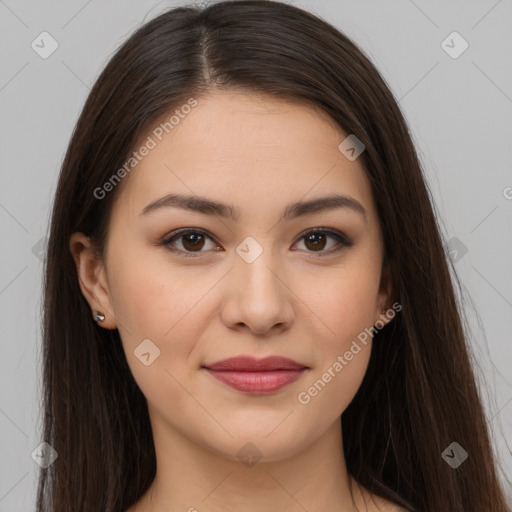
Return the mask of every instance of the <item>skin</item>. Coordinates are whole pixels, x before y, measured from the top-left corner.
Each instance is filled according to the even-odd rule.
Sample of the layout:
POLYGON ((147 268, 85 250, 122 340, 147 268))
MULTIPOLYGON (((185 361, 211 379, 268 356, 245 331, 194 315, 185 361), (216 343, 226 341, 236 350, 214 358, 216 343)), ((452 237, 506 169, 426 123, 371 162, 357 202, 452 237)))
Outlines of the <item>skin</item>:
POLYGON ((125 177, 111 216, 105 259, 101 262, 83 233, 74 233, 69 244, 77 266, 82 291, 92 309, 105 313, 104 329, 118 328, 132 374, 147 399, 157 458, 157 475, 150 489, 129 511, 296 511, 401 510, 356 485, 345 466, 339 417, 357 392, 366 371, 371 349, 371 339, 353 358, 306 406, 296 398, 324 374, 365 328, 370 328, 390 306, 389 280, 382 278, 383 242, 371 188, 360 160, 349 161, 337 148, 346 135, 325 112, 309 106, 236 91, 216 91, 198 99, 198 105, 125 177), (209 375, 201 366, 236 355, 283 355, 310 367, 297 381, 269 395, 252 395, 232 389, 209 375), (146 205, 168 193, 195 194, 231 205, 241 211, 238 221, 170 207, 139 215, 146 205), (321 197, 334 193, 348 195, 364 206, 365 216, 346 207, 324 211, 285 221, 278 221, 287 203, 321 197), (304 235, 312 228, 331 228, 347 236, 354 244, 322 257, 317 255, 340 245, 326 232, 317 251, 304 235), (201 246, 176 237, 172 246, 183 253, 174 253, 158 243, 178 228, 200 228, 209 232, 201 246), (133 353, 143 339, 151 339, 161 354, 147 367, 133 353), (264 251, 249 264, 235 250, 250 235, 264 251), (251 468, 240 461, 236 453, 249 442, 256 446, 262 458, 251 468), (187 249, 198 257, 182 256, 187 249))

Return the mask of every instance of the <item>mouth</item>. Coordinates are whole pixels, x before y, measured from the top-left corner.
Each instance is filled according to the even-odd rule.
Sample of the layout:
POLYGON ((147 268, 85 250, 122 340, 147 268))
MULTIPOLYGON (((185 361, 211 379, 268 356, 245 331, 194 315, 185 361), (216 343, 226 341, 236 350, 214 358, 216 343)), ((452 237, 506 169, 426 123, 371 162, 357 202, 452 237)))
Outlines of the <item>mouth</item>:
POLYGON ((273 356, 258 360, 247 356, 242 356, 223 360, 202 367, 214 378, 236 390, 253 394, 265 394, 277 391, 299 379, 308 367, 288 358, 273 356))

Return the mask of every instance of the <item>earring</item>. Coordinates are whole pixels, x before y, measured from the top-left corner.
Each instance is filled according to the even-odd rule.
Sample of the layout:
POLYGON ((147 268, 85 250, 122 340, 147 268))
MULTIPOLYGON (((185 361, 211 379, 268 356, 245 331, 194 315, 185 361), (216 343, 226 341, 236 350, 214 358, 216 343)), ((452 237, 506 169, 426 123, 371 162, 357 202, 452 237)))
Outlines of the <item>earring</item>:
POLYGON ((96 311, 95 314, 94 320, 97 322, 103 322, 105 319, 105 315, 98 311, 96 311))

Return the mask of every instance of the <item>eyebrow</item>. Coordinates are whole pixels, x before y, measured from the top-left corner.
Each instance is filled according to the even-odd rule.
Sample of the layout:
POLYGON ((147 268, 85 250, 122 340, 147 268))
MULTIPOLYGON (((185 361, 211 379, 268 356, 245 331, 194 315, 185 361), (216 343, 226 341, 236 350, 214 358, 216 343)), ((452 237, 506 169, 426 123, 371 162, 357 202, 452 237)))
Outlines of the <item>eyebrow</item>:
MULTIPOLYGON (((235 207, 196 195, 192 196, 179 194, 169 194, 152 202, 143 209, 139 215, 146 215, 161 208, 168 207, 174 207, 209 215, 217 215, 221 217, 235 221, 239 220, 240 215, 235 207)), ((298 217, 323 211, 331 210, 339 208, 346 208, 360 214, 366 219, 366 212, 362 204, 353 198, 345 195, 337 195, 336 194, 305 201, 300 201, 287 205, 282 215, 280 220, 290 220, 298 217)))

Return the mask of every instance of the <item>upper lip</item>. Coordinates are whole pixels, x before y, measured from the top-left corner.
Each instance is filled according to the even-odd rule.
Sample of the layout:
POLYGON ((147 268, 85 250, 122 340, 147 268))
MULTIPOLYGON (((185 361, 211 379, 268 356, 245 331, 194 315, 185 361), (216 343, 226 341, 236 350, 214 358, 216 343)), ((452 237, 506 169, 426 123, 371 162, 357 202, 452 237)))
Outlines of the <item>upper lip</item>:
POLYGON ((262 359, 258 359, 248 356, 239 356, 226 359, 210 364, 204 365, 205 368, 216 371, 262 371, 285 370, 298 370, 307 368, 308 367, 291 359, 279 356, 270 356, 262 359))

